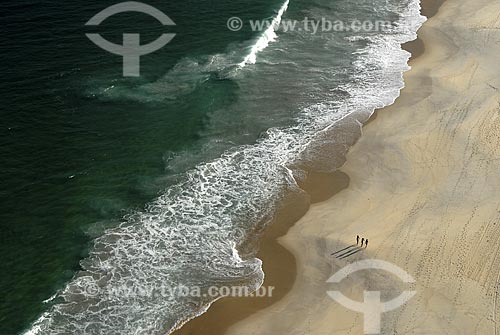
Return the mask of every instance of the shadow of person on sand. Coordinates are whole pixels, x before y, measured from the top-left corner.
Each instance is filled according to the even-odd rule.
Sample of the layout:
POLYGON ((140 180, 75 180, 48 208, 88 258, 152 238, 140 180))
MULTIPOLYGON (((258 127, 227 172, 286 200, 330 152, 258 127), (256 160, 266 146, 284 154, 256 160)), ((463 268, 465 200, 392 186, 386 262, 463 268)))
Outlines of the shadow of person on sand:
POLYGON ((357 246, 358 245, 353 244, 349 246, 339 250, 331 254, 332 255, 336 255, 345 251, 348 252, 353 250, 350 248, 353 248, 357 246), (347 250, 350 249, 352 250, 347 250))
POLYGON ((358 247, 354 249, 341 255, 337 256, 338 259, 343 259, 355 254, 365 249, 361 247, 358 247))

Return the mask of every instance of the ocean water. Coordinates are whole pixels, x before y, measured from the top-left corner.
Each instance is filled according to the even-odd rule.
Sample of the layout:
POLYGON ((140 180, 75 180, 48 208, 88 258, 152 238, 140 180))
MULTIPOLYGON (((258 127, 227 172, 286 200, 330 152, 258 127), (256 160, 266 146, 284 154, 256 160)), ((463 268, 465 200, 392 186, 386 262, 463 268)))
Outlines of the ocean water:
POLYGON ((206 310, 216 297, 165 294, 166 290, 182 286, 200 288, 203 294, 212 286, 243 285, 257 289, 264 277, 256 250, 239 248, 255 230, 270 221, 277 205, 287 193, 297 189, 296 179, 307 173, 303 169, 332 170, 339 164, 331 152, 346 151, 360 131, 360 121, 370 116, 374 109, 392 103, 403 86, 402 74, 407 68, 408 55, 399 45, 413 39, 422 21, 417 0, 282 0, 147 2, 167 14, 177 25, 166 30, 177 34, 173 41, 159 51, 141 58, 141 78, 122 78, 120 58, 102 51, 85 38, 85 32, 98 31, 111 41, 119 42, 123 32, 140 33, 144 44, 157 38, 165 29, 154 19, 139 13, 123 13, 109 19, 98 29, 83 26, 88 19, 114 2, 85 3, 74 1, 48 0, 0 4, 0 19, 6 33, 1 43, 2 91, 3 101, 0 133, 2 230, 0 283, 4 296, 0 303, 0 334, 164 334, 206 310), (385 31, 348 31, 338 32, 284 31, 273 25, 261 33, 250 30, 248 19, 268 19, 274 23, 305 19, 391 21, 391 28, 385 31), (246 25, 237 33, 226 28, 226 20, 238 15, 246 25), (134 294, 124 294, 124 289, 132 289, 134 294), (162 294, 150 294, 152 288, 162 294))

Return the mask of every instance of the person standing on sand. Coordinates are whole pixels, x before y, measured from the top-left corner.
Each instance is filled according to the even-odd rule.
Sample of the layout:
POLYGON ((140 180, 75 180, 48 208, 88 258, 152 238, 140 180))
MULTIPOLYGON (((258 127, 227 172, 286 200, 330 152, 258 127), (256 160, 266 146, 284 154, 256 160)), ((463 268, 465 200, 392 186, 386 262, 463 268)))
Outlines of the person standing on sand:
POLYGON ((368 239, 366 239, 365 244, 365 250, 367 248, 368 244, 368 239))
POLYGON ((356 245, 359 245, 359 242, 360 238, 358 234, 356 240, 356 245))
POLYGON ((361 241, 361 247, 363 247, 364 241, 366 239, 362 238, 361 241))

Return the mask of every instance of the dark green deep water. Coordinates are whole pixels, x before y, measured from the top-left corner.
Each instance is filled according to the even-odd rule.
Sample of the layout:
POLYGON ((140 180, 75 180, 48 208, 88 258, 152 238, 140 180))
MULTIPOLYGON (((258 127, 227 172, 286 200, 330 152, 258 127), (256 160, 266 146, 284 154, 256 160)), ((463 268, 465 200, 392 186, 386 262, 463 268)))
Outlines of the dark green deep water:
POLYGON ((173 153, 195 147, 207 116, 213 110, 231 102, 237 89, 230 81, 215 81, 193 92, 163 101, 106 100, 96 96, 96 92, 102 92, 110 82, 126 87, 134 87, 143 82, 154 82, 184 57, 222 53, 230 44, 250 39, 255 34, 247 30, 232 32, 225 27, 227 18, 235 15, 243 17, 269 17, 279 4, 269 0, 233 1, 147 1, 173 19, 177 26, 164 28, 155 19, 139 13, 123 13, 110 18, 97 28, 84 27, 86 20, 116 1, 21 0, 2 2, 0 6, 0 23, 2 30, 0 61, 1 76, 0 89, 0 256, 0 334, 13 334, 22 330, 44 310, 43 300, 47 299, 79 270, 79 262, 86 254, 91 240, 133 208, 141 208, 170 182, 166 179, 165 160, 173 153), (107 39, 120 44, 122 32, 141 33, 144 43, 154 40, 163 32, 174 32, 178 35, 169 45, 154 53, 141 58, 141 79, 122 79, 121 74, 121 58, 101 50, 86 38, 84 33, 98 31, 107 39))

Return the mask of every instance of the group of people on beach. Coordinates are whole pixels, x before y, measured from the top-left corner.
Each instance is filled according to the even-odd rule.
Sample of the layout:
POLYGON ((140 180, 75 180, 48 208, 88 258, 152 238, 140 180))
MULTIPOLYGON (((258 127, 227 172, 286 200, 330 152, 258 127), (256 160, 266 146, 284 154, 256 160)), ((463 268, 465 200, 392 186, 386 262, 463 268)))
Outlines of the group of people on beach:
MULTIPOLYGON (((362 239, 361 237, 361 247, 363 247, 363 245, 366 249, 368 245, 368 239, 363 237, 362 239)), ((360 241, 360 237, 361 236, 357 235, 356 240, 356 245, 359 245, 360 241)))

